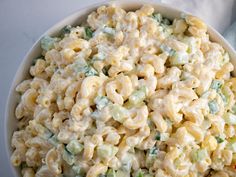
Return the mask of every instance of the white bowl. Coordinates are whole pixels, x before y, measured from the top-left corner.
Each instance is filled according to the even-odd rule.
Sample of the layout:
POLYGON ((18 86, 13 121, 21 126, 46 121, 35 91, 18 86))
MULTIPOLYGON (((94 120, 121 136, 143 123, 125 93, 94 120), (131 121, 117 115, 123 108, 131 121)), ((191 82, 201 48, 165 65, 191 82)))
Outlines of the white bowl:
MULTIPOLYGON (((11 137, 13 133, 16 129, 17 121, 14 114, 17 103, 19 102, 20 96, 15 90, 16 86, 23 80, 30 76, 29 75, 28 72, 32 62, 33 58, 39 57, 41 52, 40 43, 40 37, 37 41, 29 51, 22 62, 16 74, 9 93, 7 105, 5 113, 5 128, 4 132, 5 134, 5 138, 6 152, 10 160, 11 153, 12 155, 13 150, 11 146, 11 137)), ((80 24, 84 20, 85 20, 88 14, 97 8, 102 5, 106 5, 114 3, 126 10, 135 10, 139 8, 144 4, 148 4, 152 5, 155 9, 166 17, 172 19, 176 18, 180 18, 183 11, 181 11, 163 4, 151 2, 147 0, 128 0, 130 1, 122 0, 116 0, 114 1, 98 3, 83 9, 78 10, 78 11, 64 19, 52 27, 46 32, 42 36, 46 35, 51 35, 56 36, 65 25, 76 25, 80 24)), ((212 41, 214 41, 222 45, 229 54, 231 58, 231 61, 236 68, 236 53, 226 40, 215 30, 210 26, 208 26, 208 32, 212 41)), ((20 172, 19 168, 11 167, 15 175, 16 176, 20 176, 20 172)), ((236 73, 236 69, 235 68, 234 73, 236 73)), ((183 13, 190 14, 185 12, 183 13)))

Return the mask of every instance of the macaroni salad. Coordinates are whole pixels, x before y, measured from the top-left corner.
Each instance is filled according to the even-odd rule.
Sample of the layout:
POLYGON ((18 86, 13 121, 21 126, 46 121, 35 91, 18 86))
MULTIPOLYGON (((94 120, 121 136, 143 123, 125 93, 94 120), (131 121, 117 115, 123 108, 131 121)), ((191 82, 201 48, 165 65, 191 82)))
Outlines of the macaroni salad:
POLYGON ((198 177, 202 176, 225 177, 236 177, 236 106, 235 102, 236 90, 236 79, 229 74, 234 68, 230 61, 228 53, 218 44, 209 40, 206 24, 194 16, 184 15, 179 19, 170 20, 155 12, 152 6, 146 5, 135 11, 127 12, 119 7, 112 6, 102 6, 88 16, 87 21, 78 26, 65 26, 58 37, 45 36, 41 40, 42 55, 34 60, 30 69, 31 78, 23 81, 16 87, 16 91, 22 96, 15 110, 15 114, 18 121, 18 130, 13 133, 12 140, 13 153, 10 160, 14 166, 20 166, 23 177, 157 177, 198 177))

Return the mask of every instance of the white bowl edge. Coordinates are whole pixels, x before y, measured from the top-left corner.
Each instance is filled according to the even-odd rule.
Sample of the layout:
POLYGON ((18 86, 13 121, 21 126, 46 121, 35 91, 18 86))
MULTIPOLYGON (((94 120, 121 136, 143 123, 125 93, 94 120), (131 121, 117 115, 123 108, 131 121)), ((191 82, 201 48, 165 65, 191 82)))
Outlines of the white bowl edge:
MULTIPOLYGON (((164 4, 146 0, 128 0, 130 1, 122 0, 114 0, 112 1, 106 1, 94 4, 89 6, 85 8, 79 9, 53 26, 43 34, 41 36, 34 44, 25 56, 20 65, 18 69, 12 82, 11 88, 10 88, 5 110, 4 128, 5 148, 8 158, 8 162, 15 176, 20 176, 19 168, 13 167, 10 162, 10 157, 12 153, 11 141, 11 137, 13 132, 16 128, 16 123, 17 121, 14 114, 16 105, 19 99, 19 95, 15 91, 15 87, 23 80, 28 76, 28 71, 33 59, 39 56, 41 51, 40 46, 40 40, 43 36, 48 35, 56 36, 62 28, 66 25, 77 25, 85 19, 89 13, 97 8, 102 5, 115 4, 122 7, 126 10, 134 10, 140 7, 144 4, 150 4, 156 9, 154 10, 159 12, 165 16, 171 19, 176 18, 180 18, 181 13, 191 14, 190 13, 182 11, 164 4)), ((236 68, 236 53, 230 45, 215 29, 208 25, 208 32, 212 41, 216 42, 222 45, 225 50, 230 54, 231 61, 236 68)), ((236 74, 236 69, 235 69, 233 74, 236 74)))

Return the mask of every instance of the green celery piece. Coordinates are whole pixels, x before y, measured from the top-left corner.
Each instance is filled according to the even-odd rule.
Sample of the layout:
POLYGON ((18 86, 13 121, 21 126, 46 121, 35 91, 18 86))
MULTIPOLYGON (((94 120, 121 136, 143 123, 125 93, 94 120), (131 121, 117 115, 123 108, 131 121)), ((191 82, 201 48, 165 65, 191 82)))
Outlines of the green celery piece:
POLYGON ((211 114, 215 114, 219 111, 219 107, 216 101, 217 100, 213 100, 209 102, 208 103, 208 104, 210 111, 211 114))

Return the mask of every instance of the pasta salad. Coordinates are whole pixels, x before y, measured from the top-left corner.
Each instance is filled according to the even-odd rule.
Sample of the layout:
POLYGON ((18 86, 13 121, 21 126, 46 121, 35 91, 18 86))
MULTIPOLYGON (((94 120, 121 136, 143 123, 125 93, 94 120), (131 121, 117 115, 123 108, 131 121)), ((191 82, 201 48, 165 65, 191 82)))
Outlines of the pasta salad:
POLYGON ((164 17, 148 4, 135 11, 127 11, 117 6, 100 6, 96 11, 88 15, 86 22, 78 26, 72 26, 68 25, 63 28, 60 36, 44 36, 41 40, 42 55, 34 60, 29 70, 31 78, 23 81, 16 87, 16 91, 21 95, 19 103, 14 111, 18 122, 18 129, 13 133, 12 140, 13 153, 10 160, 14 166, 19 166, 23 177, 162 177, 198 177, 202 176, 225 177, 231 177, 236 176, 236 108, 235 100, 236 90, 236 79, 230 73, 234 68, 230 61, 228 53, 217 43, 210 41, 206 24, 196 17, 183 14, 181 18, 172 20, 164 17))

